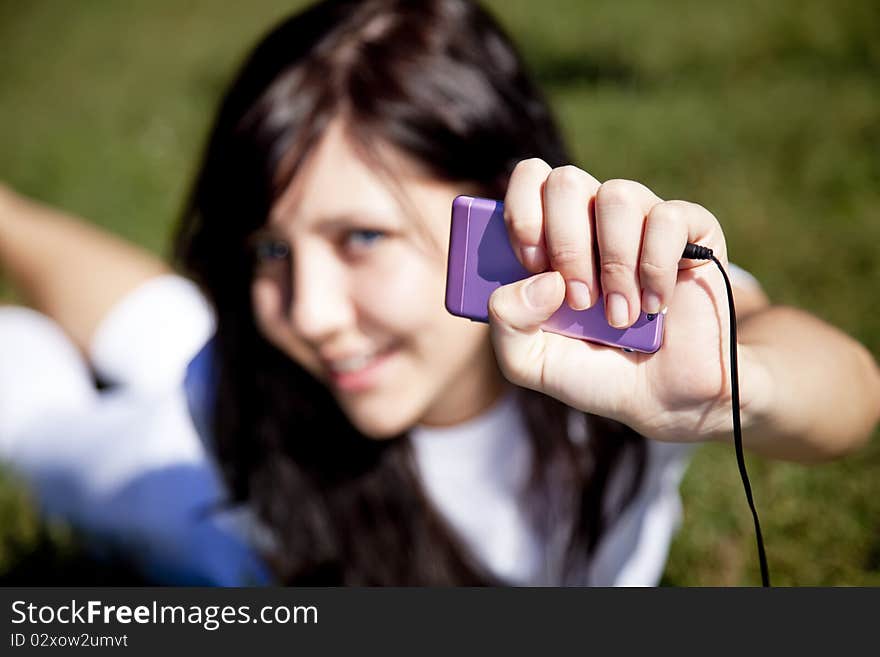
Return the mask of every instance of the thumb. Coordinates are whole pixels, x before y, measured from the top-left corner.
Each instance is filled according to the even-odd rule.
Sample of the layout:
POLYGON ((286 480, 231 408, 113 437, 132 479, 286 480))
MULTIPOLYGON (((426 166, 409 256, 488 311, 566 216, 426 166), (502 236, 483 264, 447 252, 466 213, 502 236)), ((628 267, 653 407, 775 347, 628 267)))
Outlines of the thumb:
POLYGON ((547 335, 539 329, 562 304, 565 296, 565 283, 560 273, 552 271, 538 274, 523 280, 496 289, 490 297, 488 306, 491 335, 498 363, 506 378, 516 385, 533 388, 540 384, 547 335))

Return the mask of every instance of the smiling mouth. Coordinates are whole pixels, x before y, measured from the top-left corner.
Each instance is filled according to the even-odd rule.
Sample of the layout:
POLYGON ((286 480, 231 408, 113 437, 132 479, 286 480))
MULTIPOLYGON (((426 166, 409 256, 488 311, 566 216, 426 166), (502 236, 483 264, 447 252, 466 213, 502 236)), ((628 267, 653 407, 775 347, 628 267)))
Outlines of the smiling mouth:
POLYGON ((339 389, 353 391, 372 387, 377 381, 377 375, 382 365, 398 351, 400 345, 396 342, 380 350, 367 354, 362 354, 332 361, 324 361, 324 367, 334 385, 339 389))
POLYGON ((396 342, 384 348, 368 353, 330 361, 324 359, 324 365, 327 370, 332 373, 348 373, 360 370, 368 366, 377 359, 391 352, 397 347, 396 342))
POLYGON ((380 352, 366 355, 361 355, 334 362, 327 368, 333 373, 345 373, 357 371, 364 368, 374 360, 378 356, 380 352))

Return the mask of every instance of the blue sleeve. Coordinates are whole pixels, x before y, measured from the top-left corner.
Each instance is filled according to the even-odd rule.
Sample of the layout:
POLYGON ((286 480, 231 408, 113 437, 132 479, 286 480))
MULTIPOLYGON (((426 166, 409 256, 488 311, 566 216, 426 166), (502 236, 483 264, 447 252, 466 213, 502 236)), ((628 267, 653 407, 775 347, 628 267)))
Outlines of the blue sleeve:
POLYGON ((214 359, 215 346, 213 337, 200 349, 187 366, 183 385, 188 409, 194 426, 202 442, 210 453, 213 449, 213 440, 211 434, 211 418, 216 396, 216 381, 214 359))
MULTIPOLYGON (((203 571, 209 578, 209 582, 225 586, 266 584, 270 582, 271 576, 264 564, 256 555, 256 550, 242 538, 247 533, 239 527, 236 531, 231 520, 235 514, 241 519, 243 510, 234 511, 215 508, 206 510, 200 519, 190 527, 191 539, 201 562, 193 572, 203 571)), ((187 406, 194 427, 207 453, 213 454, 214 443, 211 428, 211 418, 216 397, 216 369, 214 363, 215 348, 213 338, 205 344, 188 365, 184 381, 184 389, 187 406)), ((174 579, 186 578, 185 572, 174 579)), ((246 516, 250 511, 244 510, 246 516)))

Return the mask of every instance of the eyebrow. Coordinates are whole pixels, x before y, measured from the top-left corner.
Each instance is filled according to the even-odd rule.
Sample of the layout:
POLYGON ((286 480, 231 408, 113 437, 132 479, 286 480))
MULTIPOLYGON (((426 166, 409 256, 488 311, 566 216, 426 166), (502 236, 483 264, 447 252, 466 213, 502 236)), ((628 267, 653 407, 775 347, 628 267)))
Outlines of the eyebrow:
POLYGON ((387 225, 391 223, 395 224, 399 223, 399 218, 383 214, 379 215, 359 212, 353 212, 330 216, 316 221, 314 225, 330 228, 336 228, 345 227, 353 224, 358 225, 370 224, 387 225))
POLYGON ((267 224, 255 229, 247 234, 246 239, 250 240, 269 237, 278 238, 283 238, 284 236, 278 227, 267 224))
MULTIPOLYGON (((400 217, 396 214, 379 214, 360 211, 349 211, 325 216, 311 222, 311 226, 317 226, 321 231, 336 230, 353 225, 366 225, 375 224, 381 226, 400 225, 400 217)), ((282 227, 268 223, 259 229, 272 235, 280 235, 282 227)), ((254 234, 260 234, 256 230, 254 234)))

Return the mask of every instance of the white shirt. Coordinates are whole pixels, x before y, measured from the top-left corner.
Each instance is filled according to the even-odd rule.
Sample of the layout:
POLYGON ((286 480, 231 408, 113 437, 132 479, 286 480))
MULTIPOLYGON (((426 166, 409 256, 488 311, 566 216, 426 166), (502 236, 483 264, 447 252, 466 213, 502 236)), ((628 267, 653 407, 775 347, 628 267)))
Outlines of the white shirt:
MULTIPOLYGON (((523 419, 513 394, 508 394, 485 413, 467 422, 451 427, 416 427, 410 435, 420 475, 430 499, 476 557, 502 581, 523 585, 555 585, 559 565, 532 527, 519 500, 531 469, 531 450, 523 419)), ((648 441, 647 460, 641 487, 618 521, 607 529, 590 564, 587 578, 592 585, 649 586, 657 584, 662 574, 671 540, 681 521, 681 505, 678 489, 690 452, 690 446, 648 441)), ((609 503, 632 474, 632 464, 624 460, 609 485, 609 503)))

